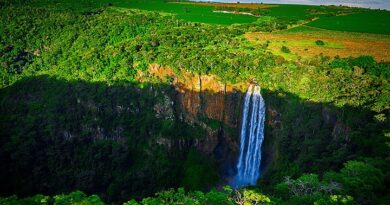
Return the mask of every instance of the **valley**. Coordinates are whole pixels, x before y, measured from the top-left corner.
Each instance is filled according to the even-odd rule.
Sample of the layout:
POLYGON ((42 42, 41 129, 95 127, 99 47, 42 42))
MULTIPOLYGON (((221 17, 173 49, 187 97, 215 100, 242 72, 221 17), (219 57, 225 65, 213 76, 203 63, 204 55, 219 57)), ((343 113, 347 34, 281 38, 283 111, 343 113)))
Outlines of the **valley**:
POLYGON ((324 6, 273 4, 220 3, 154 0, 56 0, 0 1, 0 204, 8 205, 21 204, 124 204, 128 205, 181 204, 313 204, 317 205, 334 204, 389 204, 390 169, 389 165, 390 109, 390 11, 340 6, 324 6))

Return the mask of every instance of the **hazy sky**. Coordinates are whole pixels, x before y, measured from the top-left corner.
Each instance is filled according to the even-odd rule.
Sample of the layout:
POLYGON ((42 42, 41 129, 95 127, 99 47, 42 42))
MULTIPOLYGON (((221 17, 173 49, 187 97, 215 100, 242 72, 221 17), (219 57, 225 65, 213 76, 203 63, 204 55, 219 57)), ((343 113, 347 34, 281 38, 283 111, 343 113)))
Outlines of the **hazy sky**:
POLYGON ((287 4, 301 4, 320 5, 340 5, 340 4, 344 5, 360 7, 373 8, 377 8, 390 10, 390 0, 205 0, 203 1, 225 2, 236 2, 238 1, 242 3, 257 3, 261 2, 266 3, 287 4))

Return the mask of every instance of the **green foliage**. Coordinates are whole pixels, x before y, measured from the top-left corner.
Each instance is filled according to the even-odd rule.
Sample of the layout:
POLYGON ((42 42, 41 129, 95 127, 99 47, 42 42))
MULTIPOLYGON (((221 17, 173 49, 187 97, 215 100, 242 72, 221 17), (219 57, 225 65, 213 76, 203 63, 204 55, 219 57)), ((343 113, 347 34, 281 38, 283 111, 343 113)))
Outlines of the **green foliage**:
POLYGON ((281 52, 286 53, 291 53, 290 49, 288 47, 284 46, 281 47, 281 52))
POLYGON ((6 198, 0 198, 0 204, 5 205, 61 205, 104 205, 100 198, 96 195, 87 196, 87 195, 80 191, 76 191, 70 193, 66 195, 62 194, 63 195, 57 195, 52 197, 40 195, 36 195, 32 197, 24 198, 20 199, 15 196, 10 197, 6 198))
POLYGON ((63 205, 67 204, 80 205, 102 205, 104 204, 97 195, 88 196, 82 192, 78 191, 74 192, 69 193, 71 194, 65 195, 57 195, 53 197, 54 199, 54 205, 63 205))
POLYGON ((284 182, 277 185, 276 187, 278 194, 288 201, 292 204, 309 204, 319 200, 327 199, 327 197, 331 194, 339 193, 341 189, 340 185, 335 183, 325 183, 320 181, 318 175, 314 174, 304 174, 295 180, 290 178, 291 177, 286 177, 284 182))
POLYGON ((355 161, 348 161, 343 169, 341 169, 339 174, 335 174, 325 175, 327 180, 329 181, 333 180, 337 182, 342 183, 345 192, 353 196, 357 200, 362 203, 367 203, 367 201, 372 201, 374 197, 374 193, 378 190, 383 188, 384 182, 384 177, 382 172, 378 169, 369 164, 363 162, 355 161))
POLYGON ((147 85, 144 89, 140 89, 138 85, 113 86, 97 83, 92 84, 80 81, 72 82, 61 81, 45 76, 33 78, 22 80, 10 87, 0 90, 1 101, 0 110, 2 114, 0 135, 2 135, 0 157, 2 161, 0 179, 2 183, 0 187, 3 193, 17 193, 22 194, 47 193, 53 190, 67 192, 75 189, 79 189, 91 193, 104 194, 104 199, 108 201, 115 201, 126 200, 134 196, 140 196, 153 193, 159 190, 179 185, 183 173, 192 174, 184 176, 189 179, 195 178, 200 180, 186 185, 190 188, 194 186, 199 189, 205 188, 215 179, 214 168, 210 166, 207 158, 199 158, 195 153, 187 157, 187 150, 169 149, 167 144, 158 144, 157 142, 168 142, 178 140, 190 140, 202 137, 202 128, 179 121, 157 117, 153 107, 158 103, 155 99, 170 98, 170 87, 147 85), (15 100, 12 96, 30 96, 34 100, 15 100), (188 157, 188 167, 181 166, 175 162, 185 162, 188 157), (143 190, 149 190, 146 194, 143 190), (25 181, 20 179, 30 179, 25 181))
POLYGON ((341 68, 343 69, 352 71, 352 68, 350 68, 348 61, 344 59, 336 58, 334 60, 330 62, 330 67, 333 68, 341 68))
POLYGON ((325 173, 322 181, 317 174, 304 174, 296 179, 286 177, 284 181, 276 186, 276 194, 280 196, 290 204, 358 204, 370 204, 374 202, 376 190, 383 188, 384 180, 382 172, 378 169, 367 163, 356 161, 348 161, 339 172, 330 171, 325 173))
POLYGON ((216 168, 215 165, 208 161, 207 158, 200 153, 195 150, 190 150, 184 163, 184 176, 182 180, 181 185, 187 189, 196 190, 200 190, 206 187, 210 187, 215 184, 218 180, 218 176, 216 172, 216 168))
MULTIPOLYGON (((170 67, 179 75, 184 70, 196 75, 211 74, 227 84, 247 82, 254 78, 261 86, 270 112, 275 113, 266 130, 273 139, 272 155, 276 160, 263 178, 271 187, 277 184, 277 196, 291 204, 353 204, 353 198, 362 203, 372 203, 375 197, 381 198, 388 189, 382 185, 389 180, 384 160, 388 153, 388 122, 390 65, 387 61, 378 63, 370 56, 333 59, 322 57, 292 62, 281 59, 268 52, 265 47, 253 45, 241 36, 248 31, 275 31, 318 17, 319 19, 309 24, 320 24, 332 19, 340 19, 343 25, 354 18, 354 23, 343 27, 327 24, 332 29, 377 32, 379 28, 356 26, 357 21, 368 14, 366 9, 345 17, 336 15, 344 9, 295 5, 281 5, 264 10, 254 10, 261 18, 213 13, 211 7, 204 7, 141 1, 33 1, 9 1, 0 3, 0 114, 0 185, 2 194, 32 195, 38 193, 58 193, 76 190, 99 194, 106 202, 119 202, 134 197, 140 198, 168 188, 182 186, 191 191, 187 193, 183 189, 166 191, 142 200, 143 204, 177 203, 208 204, 255 203, 274 203, 274 199, 256 190, 199 192, 192 191, 209 189, 218 179, 213 161, 186 147, 176 146, 173 142, 200 139, 206 132, 198 124, 191 125, 182 119, 175 106, 170 116, 157 115, 154 109, 166 99, 177 99, 173 88, 163 83, 174 83, 174 78, 158 81, 148 75, 148 65, 154 63, 170 67), (362 157, 374 157, 380 166, 349 161, 340 173, 327 171, 338 169, 345 161, 362 157), (245 25, 214 26, 194 22, 225 24, 253 22, 245 25), (128 8, 175 13, 178 15, 143 11, 128 8), (284 176, 291 176, 298 179, 281 182, 284 176), (337 190, 333 183, 341 184, 342 190, 337 190), (320 177, 325 172, 324 180, 320 177)), ((35 204, 50 201, 82 203, 100 203, 96 196, 88 197, 80 192, 53 197, 37 196, 24 199, 13 197, 0 199, 8 203, 35 204)), ((220 121, 208 119, 199 119, 215 130, 225 127, 220 121)), ((280 51, 290 53, 289 48, 285 47, 280 51)), ((371 19, 377 14, 369 13, 371 19)), ((133 199, 128 204, 137 204, 133 199)))
POLYGON ((368 70, 369 68, 374 66, 376 63, 373 57, 371 56, 359 56, 361 57, 354 58, 350 58, 349 61, 350 65, 355 66, 359 66, 357 67, 363 68, 368 70))
POLYGON ((351 196, 336 195, 332 195, 327 198, 325 198, 325 197, 314 202, 314 205, 357 205, 357 204, 353 199, 351 196))
POLYGON ((21 199, 14 195, 9 197, 4 198, 0 197, 0 204, 3 205, 39 205, 46 204, 50 201, 50 197, 48 197, 41 195, 36 195, 32 197, 23 198, 21 199))
POLYGON ((372 56, 359 56, 361 57, 352 58, 354 57, 346 58, 336 58, 330 62, 330 67, 333 68, 341 68, 349 71, 362 69, 368 74, 375 76, 381 77, 385 79, 390 79, 390 63, 386 62, 376 62, 372 56))
MULTIPOLYGON (((171 189, 167 191, 160 192, 155 194, 155 197, 151 197, 145 198, 141 200, 140 204, 145 205, 173 204, 186 204, 191 205, 212 204, 233 204, 227 192, 220 192, 213 190, 207 193, 204 193, 200 191, 188 192, 186 193, 183 188, 178 188, 177 190, 171 189)), ((131 200, 123 204, 128 205, 139 204, 135 200, 131 200)))
POLYGON ((208 204, 223 205, 234 204, 229 200, 228 195, 228 194, 224 192, 220 192, 213 190, 209 192, 205 195, 206 197, 206 203, 208 204))
MULTIPOLYGON (((162 192, 156 193, 155 197, 149 197, 141 200, 140 204, 144 205, 155 204, 178 204, 199 205, 203 204, 212 205, 231 205, 235 204, 240 205, 263 204, 272 204, 271 199, 267 196, 257 191, 244 189, 242 190, 237 190, 233 191, 229 186, 225 186, 223 191, 212 190, 206 193, 198 191, 190 192, 185 192, 183 188, 180 188, 176 190, 172 189, 162 192)), ((134 199, 125 203, 125 205, 132 205, 138 204, 134 199)))
POLYGON ((326 44, 321 40, 316 40, 315 44, 316 42, 316 45, 320 46, 324 46, 326 44))
MULTIPOLYGON (((271 203, 271 199, 267 196, 261 193, 257 192, 253 190, 250 190, 244 189, 242 195, 243 193, 243 195, 242 199, 244 203, 243 203, 244 205, 259 204, 269 204, 271 203)), ((236 195, 236 199, 237 201, 237 197, 236 195)), ((238 195, 238 193, 235 194, 238 195)))

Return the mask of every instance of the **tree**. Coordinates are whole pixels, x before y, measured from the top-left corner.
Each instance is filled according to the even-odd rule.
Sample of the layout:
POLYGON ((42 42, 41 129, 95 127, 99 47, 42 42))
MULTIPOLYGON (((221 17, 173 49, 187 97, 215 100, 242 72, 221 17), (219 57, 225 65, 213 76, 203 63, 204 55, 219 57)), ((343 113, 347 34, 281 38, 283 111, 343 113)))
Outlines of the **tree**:
POLYGON ((344 166, 344 167, 340 172, 341 178, 341 182, 345 191, 355 197, 359 202, 367 203, 367 201, 371 201, 374 197, 374 192, 379 189, 383 187, 384 179, 383 173, 378 169, 369 164, 363 162, 355 161, 348 161, 344 166))

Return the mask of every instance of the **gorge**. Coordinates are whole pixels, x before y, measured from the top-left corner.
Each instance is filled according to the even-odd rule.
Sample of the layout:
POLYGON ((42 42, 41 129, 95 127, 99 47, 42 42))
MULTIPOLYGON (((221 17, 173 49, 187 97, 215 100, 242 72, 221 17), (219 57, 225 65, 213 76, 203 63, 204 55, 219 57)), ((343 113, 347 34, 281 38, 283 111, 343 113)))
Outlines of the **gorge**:
MULTIPOLYGON (((68 204, 101 205, 217 204, 320 205, 357 205, 390 204, 390 86, 390 62, 376 61, 378 53, 388 54, 390 41, 386 22, 378 28, 380 15, 384 21, 390 19, 390 12, 342 7, 280 5, 252 11, 262 13, 260 17, 220 13, 213 10, 230 10, 220 5, 210 3, 206 5, 158 0, 77 1, 73 0, 8 0, 0 3, 0 205, 45 205, 68 204), (365 51, 343 48, 347 55, 333 57, 326 54, 311 56, 318 51, 339 51, 338 42, 363 42, 375 51, 373 56, 365 51), (324 25, 330 29, 339 17, 344 23, 329 31, 319 26, 324 25), (317 25, 300 25, 312 19, 317 19, 317 25), (353 22, 350 32, 342 26, 353 22), (303 53, 295 52, 300 45, 303 53), (371 25, 360 25, 363 21, 371 25)), ((253 4, 232 4, 238 12, 247 12, 253 4)))

